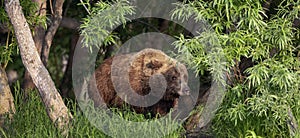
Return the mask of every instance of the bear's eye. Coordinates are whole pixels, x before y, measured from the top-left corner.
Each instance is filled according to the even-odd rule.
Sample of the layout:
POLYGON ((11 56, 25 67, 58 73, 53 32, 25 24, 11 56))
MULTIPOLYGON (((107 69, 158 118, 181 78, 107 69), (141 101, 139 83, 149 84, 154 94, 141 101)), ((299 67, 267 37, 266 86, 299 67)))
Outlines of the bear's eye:
POLYGON ((172 76, 172 80, 177 80, 177 77, 176 76, 172 76))

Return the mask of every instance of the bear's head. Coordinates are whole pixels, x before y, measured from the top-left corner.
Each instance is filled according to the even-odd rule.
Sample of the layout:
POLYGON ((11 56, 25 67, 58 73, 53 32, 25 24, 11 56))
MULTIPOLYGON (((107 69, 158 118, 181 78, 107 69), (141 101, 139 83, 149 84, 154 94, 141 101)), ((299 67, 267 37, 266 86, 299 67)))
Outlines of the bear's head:
POLYGON ((152 86, 156 86, 161 87, 159 86, 165 85, 166 90, 163 99, 167 100, 177 98, 181 96, 190 94, 190 89, 188 86, 188 74, 187 70, 185 66, 174 59, 168 56, 164 53, 162 51, 153 49, 147 48, 133 55, 131 58, 132 59, 130 65, 129 74, 132 86, 137 93, 141 95, 147 95, 151 90, 149 81, 152 80, 152 86))

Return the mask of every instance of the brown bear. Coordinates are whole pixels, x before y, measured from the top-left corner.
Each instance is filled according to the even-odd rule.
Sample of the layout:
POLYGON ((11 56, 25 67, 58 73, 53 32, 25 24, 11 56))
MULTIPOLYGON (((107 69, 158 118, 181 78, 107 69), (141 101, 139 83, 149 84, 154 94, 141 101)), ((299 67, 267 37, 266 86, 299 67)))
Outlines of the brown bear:
POLYGON ((170 112, 170 109, 178 107, 178 100, 181 95, 190 95, 190 90, 187 84, 188 80, 188 73, 185 66, 161 51, 155 49, 147 48, 136 53, 117 55, 107 59, 95 70, 94 77, 89 85, 89 97, 93 100, 96 107, 103 105, 120 108, 124 107, 124 104, 128 104, 136 113, 146 114, 151 113, 152 116, 159 114, 162 116, 170 112))

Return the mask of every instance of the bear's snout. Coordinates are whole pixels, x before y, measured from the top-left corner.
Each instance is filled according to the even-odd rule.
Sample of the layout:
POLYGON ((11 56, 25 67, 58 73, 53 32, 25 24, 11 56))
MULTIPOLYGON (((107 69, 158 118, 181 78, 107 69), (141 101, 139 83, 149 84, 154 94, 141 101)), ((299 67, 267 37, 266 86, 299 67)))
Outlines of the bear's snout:
POLYGON ((183 93, 186 95, 190 95, 190 88, 187 86, 186 85, 183 89, 183 93))
POLYGON ((182 85, 181 83, 181 88, 179 92, 177 93, 181 96, 190 95, 190 90, 189 86, 185 83, 183 83, 182 85))

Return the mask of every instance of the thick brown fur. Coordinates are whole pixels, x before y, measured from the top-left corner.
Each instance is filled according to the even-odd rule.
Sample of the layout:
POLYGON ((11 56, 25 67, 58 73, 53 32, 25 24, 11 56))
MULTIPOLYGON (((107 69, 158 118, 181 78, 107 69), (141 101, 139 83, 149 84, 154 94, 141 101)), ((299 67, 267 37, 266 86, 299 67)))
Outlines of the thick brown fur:
MULTIPOLYGON (((162 98, 156 103, 150 106, 146 107, 142 107, 130 105, 131 109, 138 113, 145 114, 151 113, 153 115, 159 114, 164 115, 168 113, 171 108, 176 108, 178 103, 179 96, 184 95, 189 95, 189 87, 187 86, 187 82, 188 76, 186 67, 182 64, 171 58, 161 51, 153 49, 147 48, 137 53, 122 55, 118 55, 107 59, 96 69, 94 74, 96 82, 91 81, 89 88, 89 94, 90 98, 94 101, 95 106, 100 106, 105 104, 109 107, 115 107, 122 108, 126 102, 120 97, 120 93, 117 94, 116 90, 120 90, 126 92, 131 90, 140 96, 144 96, 149 94, 152 88, 156 86, 160 86, 163 82, 159 79, 152 76, 161 74, 164 78, 166 83, 166 89, 164 94, 162 98), (150 87, 149 80, 152 79, 152 87, 150 87), (129 82, 125 83, 127 78, 129 82), (103 100, 102 102, 100 96, 101 96, 103 100)), ((130 95, 126 95, 126 99, 127 98, 133 101, 135 97, 130 95)), ((154 96, 156 96, 155 92, 151 93, 154 96)))

